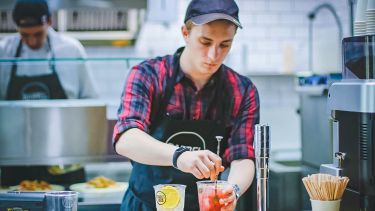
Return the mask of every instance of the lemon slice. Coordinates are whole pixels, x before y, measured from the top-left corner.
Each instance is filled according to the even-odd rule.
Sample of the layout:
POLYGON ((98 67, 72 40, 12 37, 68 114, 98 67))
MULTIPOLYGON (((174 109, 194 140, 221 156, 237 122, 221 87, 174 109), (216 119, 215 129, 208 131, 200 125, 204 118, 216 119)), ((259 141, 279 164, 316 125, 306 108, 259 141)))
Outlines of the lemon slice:
POLYGON ((167 209, 173 209, 177 207, 180 201, 180 195, 179 191, 176 187, 172 186, 163 186, 160 191, 157 193, 158 203, 162 208, 167 209))

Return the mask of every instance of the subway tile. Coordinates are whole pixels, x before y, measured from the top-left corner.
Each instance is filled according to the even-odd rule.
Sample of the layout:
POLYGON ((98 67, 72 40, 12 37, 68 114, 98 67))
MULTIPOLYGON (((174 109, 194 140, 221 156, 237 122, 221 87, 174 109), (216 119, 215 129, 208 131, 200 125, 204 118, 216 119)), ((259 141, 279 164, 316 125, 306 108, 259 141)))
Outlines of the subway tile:
POLYGON ((299 27, 295 27, 294 30, 296 39, 297 38, 301 39, 305 39, 307 42, 309 30, 308 26, 301 26, 299 27))
POLYGON ((257 1, 251 0, 241 0, 239 4, 240 14, 243 12, 251 12, 255 11, 258 12, 262 11, 266 11, 268 10, 267 1, 265 0, 255 0, 257 1))
POLYGON ((266 27, 256 26, 252 26, 254 27, 243 28, 245 29, 241 30, 238 32, 240 36, 253 38, 254 37, 261 37, 259 38, 266 37, 268 35, 268 31, 266 27))
POLYGON ((280 46, 280 42, 277 41, 273 39, 261 39, 263 40, 258 39, 260 40, 256 42, 258 51, 263 51, 261 52, 268 51, 275 51, 279 50, 280 46))
POLYGON ((276 13, 261 13, 256 15, 256 20, 257 24, 275 24, 279 23, 280 15, 276 13))
POLYGON ((287 37, 285 38, 293 37, 294 33, 293 34, 293 29, 292 27, 282 26, 272 26, 268 27, 268 34, 272 37, 287 37))
POLYGON ((269 3, 269 11, 273 12, 274 11, 286 11, 290 12, 292 9, 293 1, 291 0, 270 0, 269 3))
POLYGON ((307 13, 299 12, 295 12, 293 11, 289 13, 284 13, 280 14, 280 24, 284 26, 285 25, 300 26, 304 26, 308 24, 308 18, 306 14, 307 13))
POLYGON ((294 5, 294 11, 297 11, 306 12, 306 14, 311 11, 317 6, 319 5, 320 1, 314 0, 295 0, 294 5))

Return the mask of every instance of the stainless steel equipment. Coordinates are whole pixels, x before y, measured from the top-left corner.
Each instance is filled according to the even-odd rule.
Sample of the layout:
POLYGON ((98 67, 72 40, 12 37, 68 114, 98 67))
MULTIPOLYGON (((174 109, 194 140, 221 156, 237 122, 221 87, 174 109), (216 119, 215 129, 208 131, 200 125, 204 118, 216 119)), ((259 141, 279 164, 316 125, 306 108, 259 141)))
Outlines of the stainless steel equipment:
POLYGON ((333 83, 329 89, 328 98, 328 108, 331 113, 333 138, 333 145, 334 163, 322 165, 320 171, 324 173, 329 173, 335 175, 347 176, 350 180, 343 197, 341 206, 343 211, 361 210, 366 211, 375 210, 375 146, 374 142, 375 138, 375 67, 374 63, 375 59, 375 36, 362 36, 360 37, 348 37, 343 40, 343 80, 340 82, 333 83))
POLYGON ((257 184, 257 211, 264 211, 268 210, 268 189, 269 167, 269 161, 270 139, 270 127, 267 125, 261 125, 257 124, 255 127, 255 154, 256 162, 257 184))
MULTIPOLYGON (((100 41, 129 40, 136 39, 137 33, 143 21, 145 10, 147 6, 147 0, 129 0, 125 1, 117 0, 94 0, 96 2, 84 0, 51 0, 48 1, 52 15, 52 27, 60 33, 63 33, 83 41, 100 40, 100 41)), ((16 26, 12 19, 12 10, 16 1, 17 0, 2 0, 0 4, 0 39, 12 33, 16 33, 16 26)), ((111 42, 103 42, 107 43, 111 42)))
POLYGON ((102 102, 91 100, 52 100, 42 101, 0 101, 0 166, 31 165, 45 165, 68 164, 80 162, 96 161, 103 160, 108 151, 106 105, 102 102))
MULTIPOLYGON (((46 199, 45 192, 24 192, 13 191, 6 193, 0 193, 0 210, 9 210, 16 211, 21 210, 44 211, 51 211, 46 209, 47 205, 47 201, 46 199)), ((100 211, 104 210, 109 211, 116 211, 120 210, 120 204, 111 202, 103 203, 96 203, 91 203, 83 202, 78 199, 78 211, 100 211)), ((65 211, 72 210, 70 209, 65 209, 65 211)))

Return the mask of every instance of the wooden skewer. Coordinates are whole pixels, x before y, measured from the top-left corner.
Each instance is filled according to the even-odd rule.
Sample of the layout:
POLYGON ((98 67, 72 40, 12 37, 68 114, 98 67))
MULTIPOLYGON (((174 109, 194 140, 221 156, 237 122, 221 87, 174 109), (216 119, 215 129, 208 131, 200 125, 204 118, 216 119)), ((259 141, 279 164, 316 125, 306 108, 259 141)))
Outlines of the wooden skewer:
POLYGON ((325 174, 313 174, 303 178, 302 180, 305 187, 311 199, 316 200, 323 200, 328 201, 341 199, 345 190, 346 187, 349 181, 349 177, 343 177, 333 176, 325 174))

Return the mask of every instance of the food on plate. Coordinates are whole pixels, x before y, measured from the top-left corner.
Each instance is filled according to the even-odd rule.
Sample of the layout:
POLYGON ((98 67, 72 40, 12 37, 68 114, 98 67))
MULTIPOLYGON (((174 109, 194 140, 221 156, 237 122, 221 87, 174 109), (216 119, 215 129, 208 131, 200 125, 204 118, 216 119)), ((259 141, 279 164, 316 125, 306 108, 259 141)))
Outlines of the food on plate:
POLYGON ((88 181, 87 184, 94 186, 96 188, 105 188, 114 187, 116 186, 116 182, 115 181, 110 179, 103 176, 99 176, 97 177, 96 177, 88 181))
POLYGON ((107 178, 103 176, 98 176, 84 183, 80 183, 74 184, 69 187, 70 190, 79 192, 85 194, 87 197, 88 193, 89 195, 93 194, 97 195, 98 194, 105 194, 114 193, 125 192, 128 187, 128 183, 124 182, 117 182, 111 179, 107 178))
POLYGON ((17 190, 22 191, 39 191, 52 190, 52 186, 47 182, 42 180, 23 180, 18 187, 17 190))

